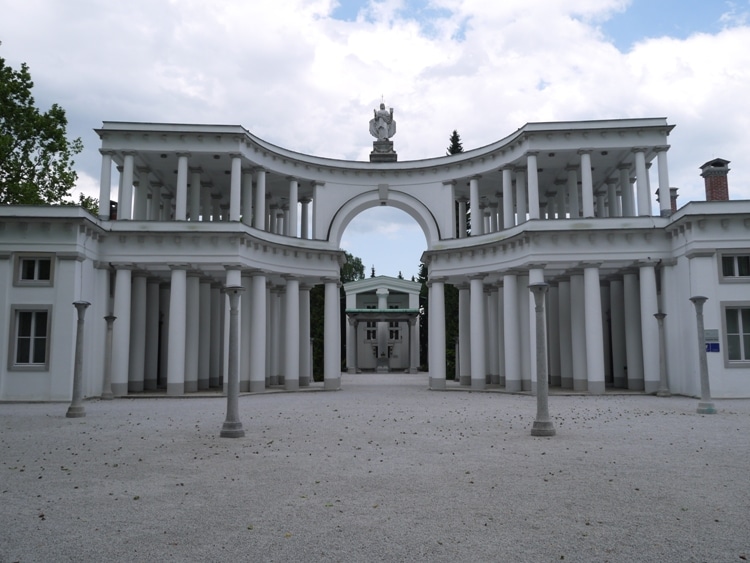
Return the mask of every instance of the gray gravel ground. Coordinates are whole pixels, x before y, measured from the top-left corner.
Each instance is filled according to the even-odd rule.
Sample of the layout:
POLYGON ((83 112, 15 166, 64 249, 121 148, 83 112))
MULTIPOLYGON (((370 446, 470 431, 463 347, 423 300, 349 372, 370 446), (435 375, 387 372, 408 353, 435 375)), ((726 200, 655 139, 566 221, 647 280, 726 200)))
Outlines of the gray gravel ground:
POLYGON ((534 397, 493 393, 427 391, 427 375, 344 375, 342 391, 242 396, 239 402, 246 438, 218 438, 226 410, 225 398, 91 400, 85 403, 87 418, 66 420, 64 404, 0 404, 0 561, 452 561, 579 561, 732 562, 750 559, 750 400, 717 401, 718 415, 697 415, 695 398, 632 395, 551 396, 550 408, 558 433, 553 439, 529 436, 537 405, 534 397))

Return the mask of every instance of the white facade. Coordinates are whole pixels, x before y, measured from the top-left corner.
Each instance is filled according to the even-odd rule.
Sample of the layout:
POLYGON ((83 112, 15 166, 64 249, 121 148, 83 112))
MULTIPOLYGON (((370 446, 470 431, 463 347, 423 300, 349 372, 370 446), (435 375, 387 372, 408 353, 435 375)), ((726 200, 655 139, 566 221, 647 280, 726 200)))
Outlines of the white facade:
POLYGON ((444 284, 459 286, 459 382, 480 390, 491 384, 510 391, 535 389, 535 324, 528 283, 550 282, 547 327, 550 384, 591 393, 603 393, 609 387, 655 392, 659 385, 659 335, 654 313, 664 312, 669 386, 673 393, 699 394, 697 332, 691 295, 706 295, 705 324, 712 347, 707 356, 713 397, 750 397, 750 273, 747 269, 750 201, 692 202, 671 213, 667 138, 673 126, 659 118, 529 124, 492 145, 448 157, 397 163, 346 162, 303 155, 268 144, 238 126, 189 125, 105 122, 97 131, 102 140, 101 211, 97 218, 76 207, 0 206, 0 348, 7 357, 0 365, 0 400, 69 400, 72 389, 76 299, 92 302, 86 314, 85 396, 99 396, 103 389, 107 314, 114 314, 111 383, 115 396, 160 389, 173 396, 219 386, 228 364, 226 285, 242 285, 239 362, 242 391, 260 391, 276 385, 291 390, 311 383, 309 292, 312 285, 325 284, 325 388, 340 386, 342 332, 338 276, 344 253, 338 248, 344 229, 358 213, 373 206, 393 206, 408 212, 424 230, 428 247, 423 257, 429 272, 429 386, 446 388, 444 284), (468 202, 473 213, 469 238, 462 212, 468 202), (110 214, 110 200, 118 201, 116 216, 110 214))

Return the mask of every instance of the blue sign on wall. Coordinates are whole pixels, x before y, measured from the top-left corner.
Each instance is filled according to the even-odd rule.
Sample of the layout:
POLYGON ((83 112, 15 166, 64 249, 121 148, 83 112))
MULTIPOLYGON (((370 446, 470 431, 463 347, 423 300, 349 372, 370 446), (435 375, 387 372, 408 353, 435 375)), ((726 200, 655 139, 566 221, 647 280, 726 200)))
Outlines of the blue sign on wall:
POLYGON ((720 344, 717 342, 707 342, 706 345, 706 351, 707 353, 712 352, 716 352, 716 353, 720 352, 720 344))

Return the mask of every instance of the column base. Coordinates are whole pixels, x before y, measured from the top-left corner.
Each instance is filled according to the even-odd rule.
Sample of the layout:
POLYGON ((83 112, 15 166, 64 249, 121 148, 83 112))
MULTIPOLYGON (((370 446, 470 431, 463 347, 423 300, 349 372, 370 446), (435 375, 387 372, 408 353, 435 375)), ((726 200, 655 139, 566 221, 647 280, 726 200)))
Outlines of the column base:
POLYGON ((184 395, 184 383, 167 383, 167 396, 179 396, 184 395))
POLYGON ((224 422, 223 426, 220 433, 220 437, 231 438, 237 438, 244 437, 245 433, 242 427, 242 422, 224 422))
POLYGON ((207 390, 210 388, 209 379, 205 378, 207 379, 199 379, 198 382, 198 389, 202 391, 203 390, 207 390))
POLYGON ((605 393, 606 385, 604 381, 588 381, 588 393, 594 395, 599 395, 605 393))
POLYGON ((216 388, 220 386, 220 378, 216 377, 211 377, 209 380, 209 388, 216 388))
POLYGON ((301 387, 308 387, 310 384, 310 378, 307 376, 300 376, 299 381, 300 388, 301 387))
POLYGON ((432 376, 429 380, 429 388, 432 390, 446 390, 446 380, 441 378, 432 378, 432 376))
POLYGON ((197 381, 189 381, 191 382, 186 381, 184 384, 184 390, 186 393, 193 392, 197 392, 198 388, 197 381))
POLYGON ((66 413, 66 418, 78 418, 86 416, 85 410, 83 406, 74 406, 70 405, 66 413))
POLYGON ((644 391, 648 394, 655 394, 658 390, 660 385, 660 381, 645 381, 644 384, 644 391))
POLYGON ((409 367, 408 373, 412 374, 416 374, 419 372, 418 368, 414 367, 410 368, 409 367))
POLYGON ((573 385, 572 387, 574 391, 579 392, 584 392, 588 390, 588 381, 585 379, 575 379, 574 377, 573 381, 573 385))
POLYGON ((561 376, 557 375, 552 375, 551 377, 550 375, 549 385, 557 387, 561 386, 561 376))
POLYGON ((130 381, 132 382, 128 382, 128 393, 132 393, 143 392, 144 388, 144 383, 141 381, 130 381))
POLYGON ((113 396, 118 397, 123 396, 127 396, 127 383, 111 383, 112 392, 113 396))
POLYGON ((257 381, 251 380, 249 383, 249 393, 256 393, 265 391, 266 387, 266 383, 265 380, 261 381, 257 381))
POLYGON ((299 381, 300 380, 296 379, 285 378, 284 386, 286 391, 295 391, 299 390, 299 381))
POLYGON ((463 386, 470 386, 471 384, 471 376, 469 375, 463 375, 459 377, 459 384, 463 386))
POLYGON ((347 369, 347 373, 352 374, 356 374, 356 368, 354 367, 350 367, 347 369))
POLYGON ((498 384, 501 386, 505 386, 506 382, 506 378, 504 375, 500 375, 498 380, 498 384))
POLYGON ((561 377, 560 386, 563 389, 573 389, 574 385, 574 381, 573 378, 565 377, 561 377))
POLYGON ((644 389, 644 381, 641 379, 636 380, 632 379, 633 380, 628 380, 628 384, 627 386, 628 390, 641 391, 645 390, 644 389))
POLYGON ((497 374, 491 374, 489 383, 493 385, 498 385, 500 382, 500 376, 497 374))
POLYGON ((699 414, 716 414, 717 411, 713 402, 711 401, 701 401, 698 405, 696 412, 699 414))
POLYGON ((146 379, 148 380, 144 380, 143 385, 144 390, 151 391, 153 391, 157 389, 157 383, 156 379, 146 379))
POLYGON ((270 376, 269 381, 269 385, 274 386, 279 385, 279 380, 278 376, 270 376))
POLYGON ((505 390, 509 392, 521 392, 522 390, 521 380, 506 380, 505 385, 505 390))
POLYGON ((330 379, 328 378, 324 380, 324 390, 340 390, 341 386, 341 378, 336 378, 330 379))
POLYGON ((553 422, 551 421, 546 421, 542 422, 538 421, 534 421, 531 431, 531 435, 534 436, 547 437, 554 436, 556 433, 553 422))
POLYGON ((486 382, 484 378, 480 379, 471 379, 471 389, 474 390, 485 390, 486 388, 486 382))

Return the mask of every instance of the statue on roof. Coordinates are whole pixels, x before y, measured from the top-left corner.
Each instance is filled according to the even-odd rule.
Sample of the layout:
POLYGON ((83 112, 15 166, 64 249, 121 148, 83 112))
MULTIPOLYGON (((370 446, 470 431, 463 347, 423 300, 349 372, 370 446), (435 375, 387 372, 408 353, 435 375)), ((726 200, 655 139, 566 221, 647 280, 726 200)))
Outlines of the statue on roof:
POLYGON ((386 109, 384 103, 381 103, 379 109, 374 109, 374 118, 369 121, 369 133, 379 141, 385 141, 396 135, 396 122, 393 118, 393 108, 386 109))

